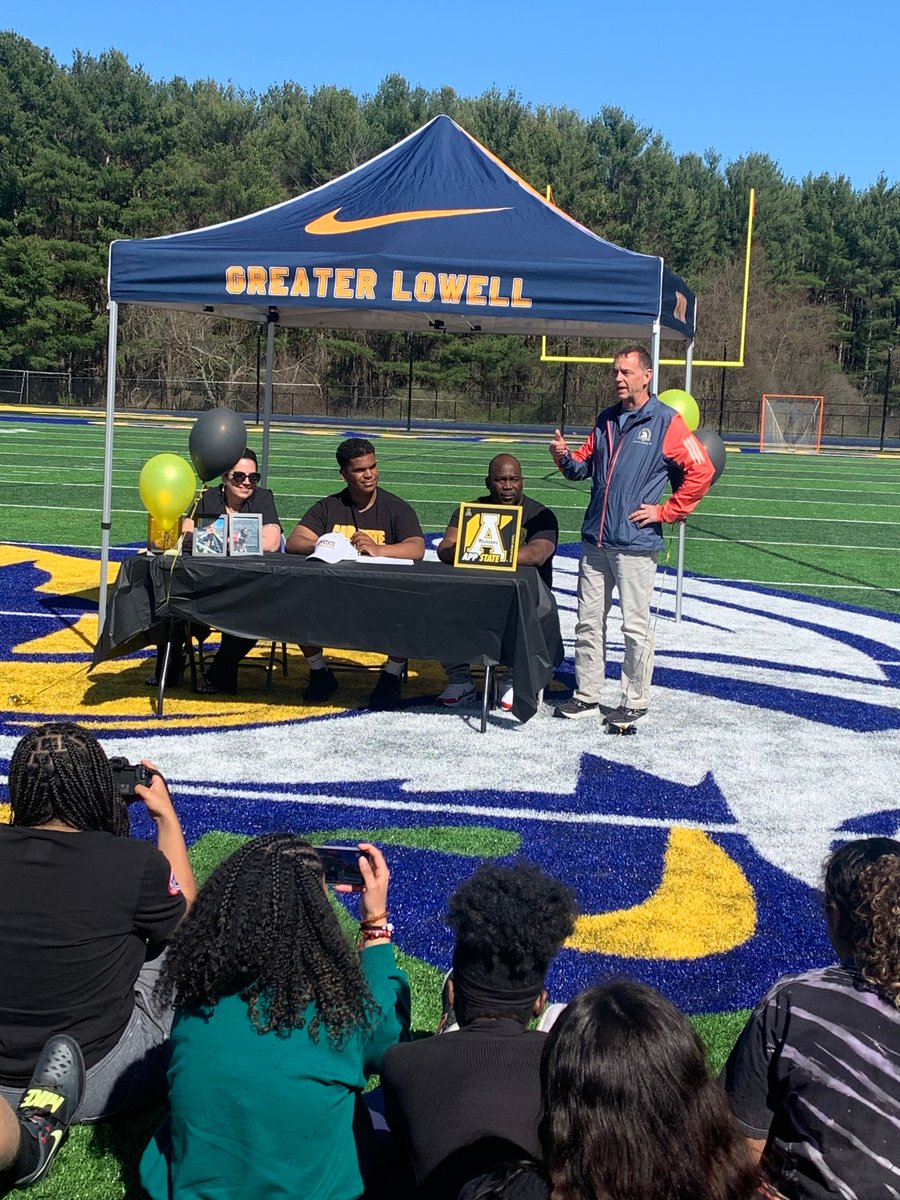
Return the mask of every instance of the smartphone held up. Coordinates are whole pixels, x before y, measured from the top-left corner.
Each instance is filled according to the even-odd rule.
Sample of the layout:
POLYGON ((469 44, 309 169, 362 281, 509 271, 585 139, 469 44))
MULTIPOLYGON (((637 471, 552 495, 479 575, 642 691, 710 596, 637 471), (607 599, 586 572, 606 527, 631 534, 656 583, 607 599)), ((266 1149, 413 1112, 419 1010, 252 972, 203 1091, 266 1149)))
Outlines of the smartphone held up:
POLYGON ((323 865, 325 880, 329 886, 340 885, 348 886, 355 891, 362 891, 365 885, 359 864, 360 858, 372 859, 356 846, 323 845, 316 848, 323 865))

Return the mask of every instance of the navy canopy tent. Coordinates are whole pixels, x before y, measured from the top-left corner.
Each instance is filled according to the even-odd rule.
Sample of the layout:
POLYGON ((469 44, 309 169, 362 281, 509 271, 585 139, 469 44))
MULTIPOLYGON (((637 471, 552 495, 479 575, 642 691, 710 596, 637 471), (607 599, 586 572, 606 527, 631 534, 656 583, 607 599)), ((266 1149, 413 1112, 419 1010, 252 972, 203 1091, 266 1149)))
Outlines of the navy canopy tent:
POLYGON ((694 339, 696 298, 660 257, 636 253, 607 242, 555 207, 446 115, 439 116, 401 142, 356 169, 295 199, 220 225, 162 237, 111 243, 109 267, 110 316, 101 566, 101 621, 105 607, 109 536, 118 303, 129 303, 216 314, 268 324, 262 470, 267 468, 274 325, 532 334, 650 338, 654 364, 658 364, 660 339, 694 339))
POLYGON ((216 226, 154 239, 113 242, 110 253, 109 291, 112 301, 170 307, 264 321, 273 306, 282 325, 419 330, 435 326, 455 331, 649 337, 658 322, 663 337, 692 338, 696 308, 692 293, 659 257, 635 253, 605 241, 553 206, 447 116, 440 116, 393 147, 336 180, 283 204, 216 226))

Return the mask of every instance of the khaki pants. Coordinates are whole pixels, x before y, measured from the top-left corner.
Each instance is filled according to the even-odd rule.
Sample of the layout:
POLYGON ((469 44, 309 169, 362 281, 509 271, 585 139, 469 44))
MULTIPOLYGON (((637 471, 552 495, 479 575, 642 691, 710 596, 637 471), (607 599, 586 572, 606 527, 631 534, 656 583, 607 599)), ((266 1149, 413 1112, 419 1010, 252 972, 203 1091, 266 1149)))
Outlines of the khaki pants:
POLYGON ((653 665, 653 638, 650 609, 658 558, 658 552, 602 549, 584 541, 579 568, 577 619, 575 633, 576 700, 592 704, 599 703, 605 674, 606 646, 606 627, 614 587, 618 592, 622 615, 622 630, 625 647, 620 704, 624 707, 640 709, 648 707, 653 665))

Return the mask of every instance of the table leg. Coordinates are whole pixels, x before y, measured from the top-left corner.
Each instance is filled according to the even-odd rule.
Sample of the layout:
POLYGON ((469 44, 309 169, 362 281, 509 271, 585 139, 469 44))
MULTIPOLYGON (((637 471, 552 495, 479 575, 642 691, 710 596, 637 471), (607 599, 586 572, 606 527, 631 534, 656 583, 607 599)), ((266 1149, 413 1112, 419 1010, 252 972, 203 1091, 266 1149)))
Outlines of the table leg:
POLYGON ((491 703, 493 680, 492 674, 493 668, 491 664, 485 664, 484 671, 484 683, 481 718, 480 731, 482 734, 486 732, 487 718, 487 713, 491 703))
POLYGON ((168 634, 162 663, 158 678, 157 716, 162 718, 164 709, 164 696, 169 664, 172 656, 172 650, 175 633, 175 627, 174 620, 170 620, 168 634))

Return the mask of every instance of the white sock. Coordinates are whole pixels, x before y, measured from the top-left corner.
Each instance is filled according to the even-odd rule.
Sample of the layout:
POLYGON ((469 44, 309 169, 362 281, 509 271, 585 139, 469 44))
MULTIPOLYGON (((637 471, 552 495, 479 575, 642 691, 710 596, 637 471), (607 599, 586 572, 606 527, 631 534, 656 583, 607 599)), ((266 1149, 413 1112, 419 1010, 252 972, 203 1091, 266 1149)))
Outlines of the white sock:
POLYGON ((313 655, 309 656, 306 660, 310 670, 318 670, 326 668, 327 665, 324 653, 321 651, 313 655))
POLYGON ((388 674, 397 677, 401 677, 404 665, 404 661, 397 662, 389 657, 384 664, 382 669, 388 674))

